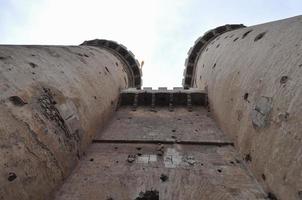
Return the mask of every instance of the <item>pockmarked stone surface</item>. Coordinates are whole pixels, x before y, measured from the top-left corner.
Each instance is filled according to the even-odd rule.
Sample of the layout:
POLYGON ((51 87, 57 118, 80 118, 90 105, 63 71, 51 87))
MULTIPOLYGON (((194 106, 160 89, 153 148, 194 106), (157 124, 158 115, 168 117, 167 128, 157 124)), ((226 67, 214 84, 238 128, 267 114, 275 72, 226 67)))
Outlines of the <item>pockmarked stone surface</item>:
POLYGON ((218 127, 206 108, 200 106, 198 107, 193 107, 192 112, 189 112, 186 107, 175 108, 173 112, 169 111, 168 107, 157 107, 155 111, 150 109, 152 107, 146 107, 138 108, 138 110, 134 111, 129 107, 121 107, 115 115, 114 115, 112 120, 106 128, 104 132, 97 133, 95 140, 125 140, 144 141, 144 140, 179 142, 216 142, 218 143, 231 142, 222 132, 218 127))
POLYGON ((172 200, 179 199, 202 200, 216 199, 231 200, 235 199, 260 200, 265 200, 266 195, 262 190, 246 168, 243 161, 232 146, 225 146, 221 147, 213 146, 183 145, 165 145, 165 152, 163 156, 157 156, 157 160, 147 162, 147 155, 156 155, 157 144, 144 144, 143 146, 139 144, 93 144, 87 152, 87 156, 83 159, 75 170, 56 195, 56 200, 82 200, 86 199, 95 200, 112 198, 118 200, 132 200, 138 197, 141 192, 151 190, 155 190, 159 191, 159 199, 172 200), (135 154, 137 161, 130 163, 127 160, 129 154, 135 154), (169 177, 165 182, 161 180, 162 173, 169 177), (137 147, 143 148, 137 151, 137 147), (188 161, 187 157, 191 157, 188 161))
POLYGON ((245 199, 254 200, 258 199, 264 200, 267 196, 246 167, 245 162, 235 150, 231 144, 220 143, 223 138, 227 139, 214 123, 205 108, 195 108, 190 112, 184 108, 179 108, 171 112, 163 108, 154 112, 146 108, 138 108, 135 112, 130 108, 122 107, 117 112, 108 127, 98 134, 97 139, 88 150, 79 165, 56 194, 56 200, 81 200, 88 199, 95 200, 102 199, 129 200, 142 198, 146 191, 158 191, 158 198, 166 200, 184 199, 197 200, 204 200, 217 199, 222 200, 245 199), (174 142, 168 144, 163 142, 171 140, 171 135, 180 140, 193 141, 204 141, 202 144, 189 143, 185 144, 174 142), (217 143, 208 142, 216 139, 217 143))
POLYGON ((287 19, 248 27, 241 24, 227 24, 208 31, 203 36, 198 38, 189 52, 186 61, 182 88, 177 87, 172 90, 162 87, 155 90, 148 88, 142 88, 142 70, 133 53, 124 46, 115 42, 101 39, 89 40, 78 46, 0 45, 0 200, 46 200, 50 199, 63 200, 160 200, 298 200, 302 200, 302 122, 302 15, 287 19))
POLYGON ((302 188, 302 153, 297 153, 302 151, 302 71, 302 16, 294 17, 277 21, 238 29, 214 35, 211 40, 199 48, 200 38, 191 49, 199 49, 199 52, 189 51, 188 60, 193 59, 187 62, 184 80, 184 87, 192 87, 207 91, 209 105, 218 125, 234 142, 236 147, 243 157, 249 158, 248 164, 254 174, 272 199, 300 200, 302 188))

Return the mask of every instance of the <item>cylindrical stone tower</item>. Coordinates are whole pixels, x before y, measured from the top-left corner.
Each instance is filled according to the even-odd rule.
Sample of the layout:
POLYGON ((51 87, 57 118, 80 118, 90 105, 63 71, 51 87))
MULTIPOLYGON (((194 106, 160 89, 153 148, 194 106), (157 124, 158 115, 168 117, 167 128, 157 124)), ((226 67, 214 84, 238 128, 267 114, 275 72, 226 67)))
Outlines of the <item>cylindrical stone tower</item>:
POLYGON ((302 15, 292 18, 249 27, 245 27, 241 25, 226 25, 207 32, 203 37, 199 38, 189 52, 189 56, 186 62, 185 76, 183 83, 185 88, 196 87, 207 91, 210 108, 220 127, 236 141, 236 146, 247 162, 252 171, 263 185, 272 199, 302 199, 302 74, 302 15), (232 31, 232 27, 237 29, 232 31))
POLYGON ((120 90, 130 87, 141 88, 141 73, 139 65, 133 54, 123 46, 114 42, 105 40, 85 41, 82 46, 26 46, 0 45, 0 156, 0 200, 15 199, 49 199, 52 191, 61 184, 71 171, 77 161, 85 152, 85 148, 91 141, 97 130, 104 125, 117 106, 120 90))

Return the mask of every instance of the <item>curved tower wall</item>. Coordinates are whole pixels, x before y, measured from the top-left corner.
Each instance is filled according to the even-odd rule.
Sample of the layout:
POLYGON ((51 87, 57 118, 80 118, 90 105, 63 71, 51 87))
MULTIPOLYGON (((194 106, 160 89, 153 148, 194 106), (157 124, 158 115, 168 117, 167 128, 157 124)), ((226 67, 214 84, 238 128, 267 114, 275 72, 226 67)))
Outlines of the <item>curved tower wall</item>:
MULTIPOLYGON (((184 82, 184 87, 195 87, 207 90, 210 109, 222 129, 233 138, 237 147, 260 182, 265 186, 266 190, 279 199, 302 199, 302 193, 302 141, 302 15, 292 18, 239 29, 218 34, 205 44, 191 61, 192 65, 191 76, 187 60, 184 82)), ((190 59, 192 51, 188 51, 190 59)), ((196 47, 197 41, 192 49, 196 47)))
POLYGON ((96 131, 104 125, 116 108, 120 90, 130 87, 140 88, 141 82, 141 74, 139 66, 132 53, 126 50, 123 46, 111 41, 102 40, 86 41, 82 46, 20 46, 0 45, 0 148, 0 199, 45 199, 52 198, 48 195, 65 179, 74 167, 77 161, 85 152, 85 148, 91 141, 96 131))

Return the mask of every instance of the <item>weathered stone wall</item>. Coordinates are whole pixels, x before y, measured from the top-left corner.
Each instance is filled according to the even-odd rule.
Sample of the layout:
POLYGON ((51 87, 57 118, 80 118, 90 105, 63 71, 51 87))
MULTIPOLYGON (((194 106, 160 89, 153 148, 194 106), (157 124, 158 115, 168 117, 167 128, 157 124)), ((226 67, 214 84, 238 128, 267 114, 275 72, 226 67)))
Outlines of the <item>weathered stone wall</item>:
POLYGON ((69 174, 79 159, 85 152, 85 148, 91 141, 97 129, 102 128, 116 107, 120 90, 131 86, 129 82, 133 77, 129 77, 129 65, 117 53, 105 48, 82 46, 7 46, 0 46, 0 167, 0 200, 10 200, 25 199, 23 200, 46 199, 51 198, 51 193, 69 174))
POLYGON ((272 199, 282 199, 287 200, 302 199, 302 15, 288 19, 239 29, 220 34, 209 42, 198 54, 193 70, 193 78, 190 86, 207 90, 210 107, 221 128, 234 139, 237 147, 258 179, 262 183, 272 199))

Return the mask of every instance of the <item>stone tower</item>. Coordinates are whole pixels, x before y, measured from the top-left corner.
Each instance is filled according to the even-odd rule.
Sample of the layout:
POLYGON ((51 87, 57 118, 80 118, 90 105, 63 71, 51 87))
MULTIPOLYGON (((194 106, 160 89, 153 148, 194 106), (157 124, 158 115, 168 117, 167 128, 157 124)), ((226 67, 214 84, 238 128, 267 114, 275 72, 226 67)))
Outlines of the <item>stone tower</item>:
POLYGON ((40 46, 0 45, 0 200, 42 200, 46 199, 69 200, 81 199, 128 200, 152 199, 175 200, 219 200, 244 199, 298 200, 302 199, 302 99, 302 15, 287 19, 249 27, 237 24, 231 24, 215 28, 197 39, 193 47, 189 50, 185 65, 183 87, 170 90, 164 87, 154 90, 150 88, 142 88, 142 73, 139 65, 132 52, 122 45, 109 40, 97 40, 85 41, 81 46, 40 46))

